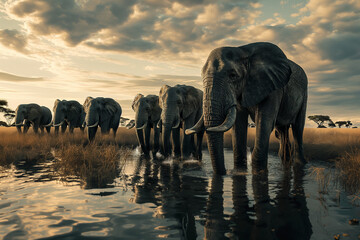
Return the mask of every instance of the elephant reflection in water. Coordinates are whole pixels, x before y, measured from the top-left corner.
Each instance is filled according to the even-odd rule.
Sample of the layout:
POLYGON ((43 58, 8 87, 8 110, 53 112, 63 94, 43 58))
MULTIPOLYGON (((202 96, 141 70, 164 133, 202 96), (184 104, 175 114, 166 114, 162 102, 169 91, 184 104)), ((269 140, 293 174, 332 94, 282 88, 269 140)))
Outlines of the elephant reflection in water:
POLYGON ((132 184, 134 188, 135 195, 133 202, 141 204, 144 203, 152 203, 157 206, 154 215, 157 218, 162 218, 173 219, 177 222, 175 226, 169 226, 173 229, 179 229, 179 234, 181 239, 196 239, 197 235, 195 220, 195 216, 200 214, 205 208, 206 204, 207 188, 208 184, 205 178, 200 178, 192 176, 179 175, 179 165, 173 165, 173 166, 161 164, 157 161, 151 161, 140 158, 135 169, 135 172, 132 184), (144 170, 143 180, 141 180, 140 174, 144 165, 144 170))
POLYGON ((312 228, 309 217, 303 186, 303 178, 304 174, 303 169, 298 168, 294 169, 294 182, 292 192, 290 185, 291 171, 285 171, 280 183, 278 191, 275 198, 275 204, 272 204, 268 191, 268 177, 267 173, 254 175, 252 179, 252 185, 254 197, 254 206, 250 208, 246 188, 246 175, 237 175, 233 176, 233 195, 234 213, 230 216, 230 220, 226 220, 223 211, 223 179, 215 176, 212 180, 206 215, 205 232, 206 239, 227 239, 227 237, 234 239, 310 239, 312 232, 312 228), (254 212, 255 219, 252 217, 254 212))

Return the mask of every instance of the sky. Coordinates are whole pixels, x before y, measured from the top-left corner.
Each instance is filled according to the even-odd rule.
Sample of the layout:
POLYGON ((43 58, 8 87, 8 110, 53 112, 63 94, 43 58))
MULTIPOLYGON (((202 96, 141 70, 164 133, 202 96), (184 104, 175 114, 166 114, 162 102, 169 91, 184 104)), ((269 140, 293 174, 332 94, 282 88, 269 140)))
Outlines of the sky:
MULTIPOLYGON (((330 116, 334 121, 350 120, 360 127, 360 0, 225 0, 221 1, 209 0, 61 0, 0 0, 0 99, 7 99, 10 107, 14 109, 20 104, 34 102, 52 109, 55 99, 77 100, 82 104, 87 96, 98 97, 110 97, 116 99, 122 107, 124 117, 134 117, 131 105, 136 93, 149 94, 158 94, 162 85, 188 84, 203 89, 200 73, 202 67, 212 49, 223 46, 241 46, 252 42, 267 41, 278 45, 288 57, 304 68, 309 80, 309 95, 307 115, 321 114, 330 116)), ((308 119, 307 126, 315 126, 308 119)))

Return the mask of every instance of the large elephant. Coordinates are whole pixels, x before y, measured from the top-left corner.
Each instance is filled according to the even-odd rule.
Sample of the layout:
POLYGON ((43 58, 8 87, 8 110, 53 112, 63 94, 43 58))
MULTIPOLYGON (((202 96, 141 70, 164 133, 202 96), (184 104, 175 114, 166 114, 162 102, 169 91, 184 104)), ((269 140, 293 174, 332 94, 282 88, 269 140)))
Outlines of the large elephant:
POLYGON ((69 101, 65 100, 61 100, 57 99, 54 104, 53 110, 54 114, 54 117, 53 124, 55 128, 55 133, 57 134, 59 130, 59 126, 61 126, 61 130, 63 134, 66 130, 67 126, 69 126, 69 130, 72 134, 74 129, 75 128, 79 127, 83 132, 84 126, 83 128, 83 124, 85 120, 85 112, 83 107, 78 101, 72 100, 69 101))
POLYGON ((303 132, 305 120, 307 97, 307 77, 302 68, 287 58, 281 49, 274 44, 262 42, 236 47, 223 47, 212 50, 202 70, 203 87, 205 92, 203 104, 204 112, 203 116, 193 128, 186 130, 189 135, 205 128, 207 133, 208 146, 215 174, 226 174, 224 162, 223 143, 223 133, 233 127, 232 141, 233 139, 234 165, 235 169, 246 168, 246 151, 248 120, 249 114, 256 126, 255 145, 252 154, 252 168, 254 172, 267 169, 269 138, 275 126, 281 138, 279 154, 283 160, 289 160, 290 148, 288 130, 291 125, 294 138, 295 152, 294 159, 296 163, 304 163, 303 144, 303 132))
POLYGON ((184 131, 194 125, 200 118, 202 114, 202 105, 203 93, 202 91, 191 86, 181 85, 176 85, 172 87, 165 85, 161 88, 159 95, 159 104, 162 109, 161 118, 158 125, 162 125, 162 143, 165 156, 166 158, 171 154, 170 135, 172 132, 173 146, 175 157, 181 157, 184 159, 189 159, 191 152, 195 158, 201 160, 202 156, 202 140, 204 131, 199 131, 197 134, 197 142, 195 146, 194 136, 188 136, 184 134, 182 144, 180 144, 180 128, 182 127, 184 131))
POLYGON ((38 132, 39 127, 42 133, 44 133, 44 127, 49 134, 50 132, 51 127, 52 123, 52 114, 50 110, 50 109, 44 106, 40 106, 37 104, 31 103, 29 104, 20 104, 17 108, 15 112, 16 113, 15 120, 15 125, 19 133, 21 133, 21 127, 24 126, 23 132, 26 134, 31 124, 33 127, 33 129, 35 133, 39 133, 38 132))
POLYGON ((154 144, 152 153, 155 159, 157 153, 159 149, 159 145, 160 129, 156 126, 160 119, 161 109, 159 105, 159 97, 155 95, 149 95, 145 96, 141 94, 137 94, 132 103, 132 108, 135 112, 135 124, 138 141, 145 156, 149 156, 150 150, 150 138, 151 128, 153 128, 154 134, 154 144))
POLYGON ((119 125, 120 119, 122 112, 121 106, 114 99, 110 98, 96 97, 98 98, 87 97, 83 105, 86 114, 85 119, 85 123, 87 127, 88 139, 91 142, 94 138, 96 134, 98 126, 100 126, 102 134, 108 134, 110 131, 110 129, 113 129, 113 133, 114 139, 119 125))

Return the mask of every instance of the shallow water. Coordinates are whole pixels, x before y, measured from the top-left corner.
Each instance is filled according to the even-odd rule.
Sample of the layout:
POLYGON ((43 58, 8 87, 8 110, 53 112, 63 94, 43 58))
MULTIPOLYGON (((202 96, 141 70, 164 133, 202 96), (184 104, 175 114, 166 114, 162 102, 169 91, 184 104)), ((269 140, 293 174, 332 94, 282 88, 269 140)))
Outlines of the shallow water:
MULTIPOLYGON (((109 188, 97 189, 82 189, 78 180, 69 178, 67 182, 60 181, 48 163, 33 166, 22 164, 0 173, 0 236, 4 239, 36 239, 40 238, 51 239, 155 239, 159 238, 184 239, 333 239, 333 235, 346 233, 350 236, 344 239, 357 239, 360 232, 360 225, 349 225, 348 221, 353 218, 360 218, 360 207, 352 204, 353 198, 341 190, 339 186, 330 184, 327 192, 323 194, 321 187, 310 174, 313 166, 327 167, 324 163, 308 164, 304 171, 283 171, 278 157, 269 155, 269 176, 252 176, 250 168, 248 173, 234 173, 230 170, 226 176, 222 177, 213 176, 208 152, 204 151, 203 162, 200 166, 196 161, 188 161, 181 163, 172 160, 159 163, 140 159, 135 150, 132 161, 127 161, 123 174, 109 188)), ((227 169, 232 169, 232 152, 226 149, 225 154, 227 169)))

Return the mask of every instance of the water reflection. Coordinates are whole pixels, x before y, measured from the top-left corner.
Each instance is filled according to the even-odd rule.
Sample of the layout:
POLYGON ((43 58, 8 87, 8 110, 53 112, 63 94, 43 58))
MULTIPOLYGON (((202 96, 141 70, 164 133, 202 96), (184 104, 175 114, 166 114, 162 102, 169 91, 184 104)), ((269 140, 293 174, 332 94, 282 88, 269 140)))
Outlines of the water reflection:
POLYGON ((184 239, 195 239, 200 236, 209 239, 310 239, 312 232, 303 186, 304 170, 297 168, 292 171, 288 169, 277 173, 279 175, 275 181, 275 197, 271 198, 269 194, 269 178, 267 173, 260 174, 251 176, 247 173, 234 174, 231 178, 214 175, 209 186, 208 179, 186 174, 187 170, 180 167, 179 163, 169 164, 162 164, 157 161, 153 162, 146 160, 139 159, 136 165, 131 183, 133 187, 134 195, 133 202, 138 204, 151 203, 156 205, 153 217, 160 219, 170 219, 175 221, 169 226, 157 226, 156 229, 178 231, 166 236, 184 239), (224 180, 232 184, 232 195, 233 213, 229 216, 224 213, 224 180), (251 179, 251 192, 247 183, 248 179, 251 179), (203 232, 199 229, 199 225, 203 227, 203 232))
POLYGON ((122 178, 117 178, 112 188, 82 190, 78 185, 62 185, 51 176, 53 171, 50 163, 16 166, 7 177, 0 178, 0 238, 8 239, 16 236, 25 239, 47 238, 52 239, 64 238, 73 239, 79 238, 142 239, 168 238, 173 239, 312 239, 327 239, 341 230, 357 237, 355 228, 346 224, 352 211, 357 212, 358 208, 347 205, 345 209, 325 201, 327 219, 323 220, 323 211, 319 211, 321 204, 318 199, 317 183, 311 179, 306 169, 280 169, 278 159, 270 157, 268 174, 251 175, 251 168, 246 172, 220 176, 213 175, 208 155, 204 153, 204 161, 200 164, 196 161, 174 161, 166 162, 137 158, 127 162, 122 178))
POLYGON ((163 164, 156 160, 151 163, 147 160, 139 159, 136 165, 134 176, 132 180, 134 195, 133 202, 141 204, 144 203, 152 203, 156 205, 153 216, 158 219, 171 219, 175 221, 169 226, 155 226, 156 229, 175 230, 175 233, 166 236, 184 239, 197 239, 197 232, 195 222, 195 216, 199 215, 205 209, 208 183, 206 178, 196 177, 182 174, 183 169, 179 167, 179 163, 171 164, 163 164), (142 179, 140 182, 139 174, 141 171, 141 166, 144 166, 142 179))

